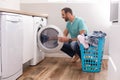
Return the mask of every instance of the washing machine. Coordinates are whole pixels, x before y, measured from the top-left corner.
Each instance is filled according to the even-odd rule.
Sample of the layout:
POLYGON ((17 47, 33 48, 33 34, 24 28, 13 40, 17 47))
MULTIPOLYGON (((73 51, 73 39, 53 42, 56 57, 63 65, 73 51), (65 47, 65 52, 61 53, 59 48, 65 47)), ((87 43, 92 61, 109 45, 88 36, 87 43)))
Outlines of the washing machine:
POLYGON ((43 17, 33 17, 34 19, 34 55, 32 60, 31 61, 31 65, 35 65, 40 62, 40 61, 44 59, 45 55, 45 53, 50 53, 59 51, 63 44, 64 43, 59 42, 58 40, 58 36, 63 36, 63 32, 57 27, 53 25, 47 25, 47 18, 43 17))
POLYGON ((40 61, 44 59, 44 55, 45 57, 43 50, 42 52, 40 48, 39 50, 38 44, 36 43, 38 43, 37 39, 38 31, 43 27, 47 25, 47 18, 43 17, 33 17, 33 22, 34 24, 33 27, 34 25, 33 30, 34 35, 33 33, 34 37, 33 35, 34 39, 34 43, 33 41, 34 47, 33 45, 34 49, 33 58, 30 63, 30 65, 35 65, 40 62, 40 61))

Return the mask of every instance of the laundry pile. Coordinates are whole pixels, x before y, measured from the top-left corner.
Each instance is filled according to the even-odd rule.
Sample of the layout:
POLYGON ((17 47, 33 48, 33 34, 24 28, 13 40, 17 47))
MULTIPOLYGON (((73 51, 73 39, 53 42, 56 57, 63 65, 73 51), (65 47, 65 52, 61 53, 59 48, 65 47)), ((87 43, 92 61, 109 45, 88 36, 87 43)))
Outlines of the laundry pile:
POLYGON ((93 31, 93 33, 86 36, 83 35, 85 34, 79 35, 78 34, 78 39, 80 43, 85 47, 83 48, 89 48, 89 44, 90 45, 97 47, 98 45, 98 39, 101 38, 105 37, 106 35, 107 34, 101 31, 93 31))
POLYGON ((40 39, 42 43, 44 43, 48 41, 49 40, 49 36, 45 35, 46 34, 41 34, 41 35, 40 39))

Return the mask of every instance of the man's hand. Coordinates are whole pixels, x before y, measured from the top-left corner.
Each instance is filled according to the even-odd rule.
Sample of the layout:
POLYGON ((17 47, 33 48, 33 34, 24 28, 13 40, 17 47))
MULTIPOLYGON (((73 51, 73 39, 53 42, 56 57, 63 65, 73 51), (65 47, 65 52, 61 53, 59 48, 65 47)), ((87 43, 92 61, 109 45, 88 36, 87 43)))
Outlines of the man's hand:
POLYGON ((68 42, 69 40, 69 38, 65 37, 58 37, 58 40, 61 42, 68 42))

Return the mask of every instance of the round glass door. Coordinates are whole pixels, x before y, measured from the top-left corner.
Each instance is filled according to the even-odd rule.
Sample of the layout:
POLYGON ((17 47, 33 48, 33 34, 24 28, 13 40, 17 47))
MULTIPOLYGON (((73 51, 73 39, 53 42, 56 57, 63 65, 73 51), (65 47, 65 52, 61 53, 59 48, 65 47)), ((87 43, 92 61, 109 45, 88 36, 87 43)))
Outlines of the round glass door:
POLYGON ((59 36, 63 36, 62 31, 60 29, 53 25, 48 25, 50 26, 47 26, 43 28, 43 27, 39 30, 38 35, 38 44, 39 48, 45 52, 56 52, 60 50, 63 44, 64 43, 59 42, 58 39, 59 36))

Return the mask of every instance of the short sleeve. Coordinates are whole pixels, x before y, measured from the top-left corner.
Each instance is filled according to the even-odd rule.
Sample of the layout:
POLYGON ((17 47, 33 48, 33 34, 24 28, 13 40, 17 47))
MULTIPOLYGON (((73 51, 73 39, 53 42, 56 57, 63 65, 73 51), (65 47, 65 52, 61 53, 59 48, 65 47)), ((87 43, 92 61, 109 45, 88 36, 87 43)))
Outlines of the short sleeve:
POLYGON ((84 20, 80 19, 79 22, 79 31, 84 30, 85 30, 87 34, 88 30, 84 20))

